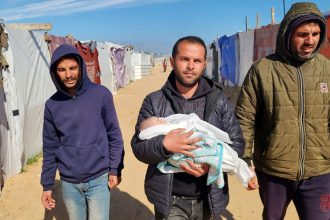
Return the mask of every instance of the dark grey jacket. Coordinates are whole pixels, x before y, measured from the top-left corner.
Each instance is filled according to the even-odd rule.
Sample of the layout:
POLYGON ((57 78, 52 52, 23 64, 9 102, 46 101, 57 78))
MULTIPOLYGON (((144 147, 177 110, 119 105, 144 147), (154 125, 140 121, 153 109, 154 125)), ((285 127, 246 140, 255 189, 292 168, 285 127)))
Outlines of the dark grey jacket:
MULTIPOLYGON (((131 144, 134 153, 137 159, 145 163, 149 164, 145 179, 145 192, 149 201, 156 207, 158 211, 167 216, 170 208, 173 178, 173 174, 162 174, 157 168, 158 163, 168 159, 170 155, 165 150, 163 143, 164 136, 159 136, 143 141, 139 140, 137 136, 138 135, 140 122, 152 116, 165 117, 173 114, 178 113, 178 105, 172 95, 168 88, 170 83, 168 80, 161 90, 156 91, 148 95, 144 100, 140 110, 136 126, 136 132, 132 139, 131 144)), ((238 154, 240 157, 243 155, 245 144, 240 127, 234 113, 221 89, 212 81, 203 77, 204 83, 208 83, 210 88, 209 93, 206 93, 206 105, 204 115, 204 120, 221 129, 227 132, 233 142, 231 146, 238 154)), ((218 215, 226 206, 229 200, 228 191, 227 176, 225 176, 226 183, 224 188, 220 189, 213 185, 208 186, 208 200, 210 205, 210 209, 213 215, 218 215)), ((174 77, 172 72, 169 79, 174 77)))

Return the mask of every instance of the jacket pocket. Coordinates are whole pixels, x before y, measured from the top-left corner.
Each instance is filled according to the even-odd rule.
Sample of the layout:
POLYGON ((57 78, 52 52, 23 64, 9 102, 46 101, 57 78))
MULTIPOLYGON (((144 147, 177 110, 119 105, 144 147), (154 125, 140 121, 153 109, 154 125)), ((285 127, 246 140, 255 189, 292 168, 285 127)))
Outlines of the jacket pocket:
POLYGON ((95 144, 86 145, 84 146, 80 146, 78 151, 79 159, 79 172, 83 177, 90 176, 94 175, 102 171, 107 168, 109 168, 109 157, 106 157, 105 147, 99 146, 99 145, 95 143, 95 144))
POLYGON ((76 147, 71 145, 64 145, 60 146, 56 155, 56 157, 58 161, 58 169, 62 177, 71 177, 71 178, 75 176, 75 172, 74 169, 77 163, 77 154, 76 147))

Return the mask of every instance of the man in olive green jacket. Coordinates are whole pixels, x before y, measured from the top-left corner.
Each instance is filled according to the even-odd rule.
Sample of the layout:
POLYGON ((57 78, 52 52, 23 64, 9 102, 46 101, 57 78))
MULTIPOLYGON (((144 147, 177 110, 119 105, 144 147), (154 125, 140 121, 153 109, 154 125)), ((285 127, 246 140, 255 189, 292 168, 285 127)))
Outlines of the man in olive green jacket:
POLYGON ((325 39, 326 27, 326 21, 315 4, 311 3, 294 3, 281 22, 277 38, 276 52, 256 62, 250 69, 243 84, 236 106, 236 113, 241 125, 246 142, 246 146, 244 158, 253 160, 258 179, 260 196, 264 206, 263 219, 283 219, 288 205, 293 200, 300 219, 307 219, 330 220, 330 95, 329 91, 330 81, 330 60, 317 52, 325 39))

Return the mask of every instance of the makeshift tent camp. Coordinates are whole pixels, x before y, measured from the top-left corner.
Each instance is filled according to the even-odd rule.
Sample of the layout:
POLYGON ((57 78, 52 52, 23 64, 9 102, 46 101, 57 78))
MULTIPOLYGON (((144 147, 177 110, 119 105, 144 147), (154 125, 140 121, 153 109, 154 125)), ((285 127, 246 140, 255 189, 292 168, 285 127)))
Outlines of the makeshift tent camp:
POLYGON ((62 37, 60 36, 51 35, 46 32, 45 35, 45 40, 48 44, 49 52, 50 50, 50 53, 51 57, 53 53, 57 47, 63 44, 68 44, 72 46, 75 46, 76 42, 76 40, 71 36, 62 37))
POLYGON ((115 76, 116 81, 115 81, 117 89, 118 88, 122 88, 129 84, 129 79, 127 75, 125 73, 124 58, 125 60, 125 48, 123 47, 115 48, 117 47, 111 47, 110 52, 111 57, 113 62, 113 69, 115 76))
POLYGON ((261 28, 257 29, 255 29, 254 36, 254 54, 253 61, 255 61, 268 55, 275 52, 276 45, 276 41, 277 33, 279 28, 279 24, 271 24, 267 26, 262 26, 261 28))
POLYGON ((219 64, 221 64, 221 60, 220 62, 221 57, 219 57, 220 53, 219 52, 219 47, 218 40, 214 40, 211 44, 209 48, 210 48, 210 52, 207 54, 209 54, 208 58, 212 58, 212 64, 208 71, 212 71, 213 79, 218 82, 220 82, 219 71, 219 64))
POLYGON ((86 69, 88 77, 93 83, 99 84, 101 83, 100 76, 101 75, 99 63, 99 58, 96 41, 90 41, 85 42, 77 41, 75 45, 79 53, 83 58, 85 62, 86 66, 86 69))
POLYGON ((104 42, 109 46, 110 50, 109 52, 111 59, 112 63, 112 67, 115 78, 115 83, 116 85, 120 84, 124 84, 120 87, 123 87, 129 84, 130 82, 135 80, 133 61, 133 57, 132 56, 133 52, 133 48, 132 46, 128 46, 120 45, 109 42, 104 42))
POLYGON ((164 59, 166 59, 167 64, 170 65, 170 61, 169 56, 163 56, 155 57, 155 54, 154 57, 152 59, 152 66, 162 66, 164 59))
POLYGON ((132 62, 134 67, 135 79, 141 79, 143 75, 144 76, 150 75, 151 63, 151 57, 149 54, 139 53, 134 52, 132 56, 132 62))
POLYGON ((206 65, 206 69, 204 73, 204 75, 210 79, 211 79, 215 80, 216 76, 214 75, 213 68, 214 64, 213 55, 213 50, 209 48, 207 50, 207 54, 206 61, 207 61, 206 65))
POLYGON ((115 80, 113 70, 113 65, 112 61, 110 57, 110 46, 104 42, 97 41, 97 48, 99 52, 99 63, 101 71, 101 84, 108 88, 113 94, 116 94, 117 92, 117 88, 115 84, 115 80))
POLYGON ((8 28, 9 42, 11 43, 14 60, 13 58, 14 75, 17 87, 17 97, 19 109, 19 114, 21 119, 23 131, 23 140, 25 157, 28 158, 40 152, 42 145, 41 137, 43 122, 43 117, 39 117, 43 115, 45 101, 55 92, 55 88, 49 76, 49 72, 50 56, 47 44, 44 40, 44 35, 40 33, 12 28, 8 28))
POLYGON ((22 166, 22 154, 23 150, 22 141, 22 130, 19 115, 17 100, 16 85, 13 73, 13 57, 10 44, 8 41, 8 36, 4 26, 1 22, 0 25, 0 74, 1 78, 0 91, 0 193, 5 180, 10 176, 19 172, 22 166))
POLYGON ((9 27, 5 27, 8 34, 8 46, 4 51, 4 56, 8 62, 8 68, 1 68, 2 79, 3 83, 3 93, 1 105, 5 110, 5 114, 1 115, 2 126, 1 126, 1 167, 2 171, 1 178, 5 179, 12 175, 17 174, 26 160, 36 154, 40 153, 42 145, 42 134, 44 103, 49 96, 54 93, 55 89, 49 75, 49 70, 50 56, 47 44, 44 40, 44 35, 39 33, 9 27))
POLYGON ((125 73, 128 77, 130 82, 135 80, 135 77, 133 63, 132 61, 133 57, 132 58, 133 52, 132 47, 128 46, 125 46, 125 54, 124 63, 125 69, 125 73))
MULTIPOLYGON (((28 31, 11 27, 6 27, 6 32, 8 33, 8 44, 4 45, 4 39, 7 35, 0 35, 0 74, 1 78, 0 91, 0 193, 5 179, 12 175, 19 173, 24 163, 33 156, 40 153, 42 148, 42 134, 44 105, 46 101, 56 90, 49 74, 49 69, 51 53, 58 46, 63 43, 75 45, 73 38, 64 38, 51 35, 45 38, 44 33, 28 31)), ((134 77, 134 71, 132 53, 131 47, 117 46, 109 42, 105 42, 98 47, 102 48, 99 55, 100 65, 100 69, 105 73, 100 77, 105 80, 103 84, 112 92, 116 90, 114 77, 111 64, 110 51, 114 46, 124 48, 125 59, 121 60, 124 65, 125 87, 134 77)), ((145 58, 150 61, 150 56, 142 56, 145 58)), ((5 29, 0 29, 0 34, 5 29)), ((4 26, 0 21, 0 27, 4 26)))
POLYGON ((219 43, 219 39, 221 38, 218 38, 214 40, 210 46, 211 51, 212 49, 212 54, 210 54, 212 57, 212 63, 213 63, 212 67, 213 75, 215 76, 215 80, 220 83, 224 83, 223 80, 224 80, 221 76, 220 72, 220 68, 222 64, 221 61, 221 49, 219 43))
MULTIPOLYGON (((279 24, 270 24, 270 25, 261 27, 260 29, 248 30, 247 31, 238 33, 238 42, 235 34, 229 37, 223 36, 218 39, 218 56, 212 55, 212 60, 211 62, 216 63, 217 56, 221 58, 218 62, 220 75, 219 82, 226 83, 230 86, 242 85, 246 74, 253 62, 270 54, 275 52, 276 46, 276 40, 279 24)), ((330 58, 330 28, 328 28, 327 31, 327 38, 319 52, 329 58, 330 58)), ((330 11, 324 14, 327 21, 327 26, 330 27, 330 12, 330 11)), ((209 65, 208 69, 210 69, 209 65)))

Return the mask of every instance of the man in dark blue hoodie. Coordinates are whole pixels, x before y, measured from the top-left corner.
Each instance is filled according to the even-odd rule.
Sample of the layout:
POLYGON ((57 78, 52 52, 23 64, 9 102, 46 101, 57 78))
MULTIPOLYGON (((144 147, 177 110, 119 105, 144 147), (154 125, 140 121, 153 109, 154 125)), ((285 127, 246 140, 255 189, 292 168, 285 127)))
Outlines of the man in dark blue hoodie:
POLYGON ((111 92, 104 87, 93 83, 87 77, 85 62, 74 47, 67 45, 61 45, 55 51, 52 57, 50 69, 51 77, 57 89, 56 93, 48 99, 45 106, 43 136, 43 164, 41 178, 41 185, 43 186, 42 203, 46 209, 50 210, 55 207, 55 201, 52 196, 52 189, 54 184, 56 171, 58 168, 61 179, 63 197, 70 219, 80 220, 87 219, 109 219, 110 197, 110 190, 118 185, 121 181, 121 171, 123 167, 123 161, 124 153, 122 136, 115 109, 111 92))

